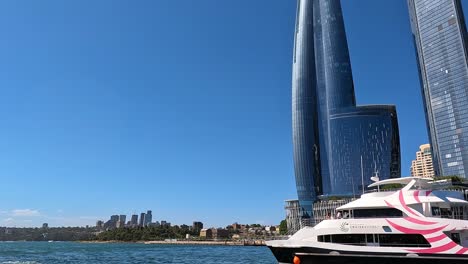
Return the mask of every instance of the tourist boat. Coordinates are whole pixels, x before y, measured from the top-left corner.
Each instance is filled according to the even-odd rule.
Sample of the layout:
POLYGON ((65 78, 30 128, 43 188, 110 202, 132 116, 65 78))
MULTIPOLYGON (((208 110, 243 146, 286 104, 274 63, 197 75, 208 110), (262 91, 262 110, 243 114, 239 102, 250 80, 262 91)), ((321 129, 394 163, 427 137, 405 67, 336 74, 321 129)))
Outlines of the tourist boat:
POLYGON ((267 241, 266 243, 280 263, 358 263, 397 264, 401 263, 422 264, 436 264, 440 263, 449 264, 468 263, 468 203, 465 199, 463 191, 449 190, 454 187, 448 180, 436 181, 424 178, 411 177, 378 181, 368 187, 376 187, 380 190, 364 194, 358 199, 338 208, 334 219, 324 220, 314 227, 305 227, 286 240, 267 241), (380 191, 381 186, 384 190, 388 184, 398 184, 404 188, 391 191, 380 191))

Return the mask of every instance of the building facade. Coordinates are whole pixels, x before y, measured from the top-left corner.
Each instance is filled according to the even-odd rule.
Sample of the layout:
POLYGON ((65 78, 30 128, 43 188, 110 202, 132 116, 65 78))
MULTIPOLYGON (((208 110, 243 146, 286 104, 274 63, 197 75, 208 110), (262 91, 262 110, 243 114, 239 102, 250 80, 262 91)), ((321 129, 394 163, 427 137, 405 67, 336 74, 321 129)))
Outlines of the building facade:
POLYGON ((300 230, 303 226, 301 222, 303 213, 301 207, 299 203, 299 200, 286 200, 285 203, 286 219, 288 234, 293 234, 300 230))
POLYGON ((463 11, 459 0, 446 0, 442 1, 428 0, 408 0, 409 11, 416 50, 424 105, 433 161, 435 175, 442 176, 450 176, 454 175, 466 178, 468 166, 468 92, 467 35, 463 11))
POLYGON ((138 215, 135 214, 131 216, 131 220, 130 222, 131 226, 136 227, 138 224, 138 215))
POLYGON ((298 0, 296 20, 295 42, 293 59, 292 96, 293 146, 296 184, 299 202, 303 218, 311 218, 313 203, 321 196, 352 195, 369 182, 371 177, 377 173, 381 179, 401 177, 399 135, 396 111, 394 106, 356 106, 351 66, 340 0, 298 0), (364 167, 359 166, 362 156, 364 167))
POLYGON ((411 170, 411 176, 416 177, 428 177, 432 178, 435 176, 433 164, 430 144, 424 144, 419 147, 419 151, 417 152, 416 153, 416 159, 412 161, 411 170))
POLYGON ((192 229, 193 231, 198 232, 202 229, 203 229, 203 223, 198 221, 194 221, 192 225, 192 229))
POLYGON ((149 226, 150 223, 151 225, 152 219, 152 211, 150 210, 148 210, 144 217, 144 226, 149 226))
POLYGON ((139 225, 141 227, 143 227, 145 223, 144 221, 145 219, 145 215, 147 214, 143 213, 140 213, 140 217, 138 226, 139 225))

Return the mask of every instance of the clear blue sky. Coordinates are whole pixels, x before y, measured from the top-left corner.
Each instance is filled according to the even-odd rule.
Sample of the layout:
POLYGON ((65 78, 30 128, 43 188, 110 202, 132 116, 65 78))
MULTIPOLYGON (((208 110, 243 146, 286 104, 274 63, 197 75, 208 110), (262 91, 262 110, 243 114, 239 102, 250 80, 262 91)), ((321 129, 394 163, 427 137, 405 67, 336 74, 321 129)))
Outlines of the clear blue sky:
MULTIPOLYGON (((155 220, 165 220, 178 224, 201 220, 208 226, 226 225, 234 222, 276 224, 284 217, 283 200, 296 197, 292 158, 291 127, 291 64, 296 1, 272 0, 181 0, 101 1, 22 0, 0 2, 0 180, 0 225, 35 226, 48 221, 52 226, 94 224, 97 219, 105 220, 112 214, 130 214, 152 209, 155 220)), ((403 174, 408 175, 411 160, 420 144, 428 143, 406 1, 353 0, 343 2, 358 104, 396 104, 399 117, 403 174)))

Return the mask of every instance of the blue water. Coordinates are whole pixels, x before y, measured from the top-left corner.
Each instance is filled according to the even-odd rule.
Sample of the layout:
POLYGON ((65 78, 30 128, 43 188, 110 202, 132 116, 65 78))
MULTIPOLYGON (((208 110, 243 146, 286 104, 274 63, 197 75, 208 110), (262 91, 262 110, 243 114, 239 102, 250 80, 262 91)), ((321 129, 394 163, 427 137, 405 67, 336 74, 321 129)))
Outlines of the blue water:
POLYGON ((79 243, 57 242, 50 243, 44 242, 5 242, 0 244, 0 264, 59 264, 67 263, 76 264, 80 263, 91 264, 110 264, 133 263, 137 264, 156 263, 174 263, 195 264, 199 263, 207 264, 211 263, 216 264, 252 263, 253 264, 275 264, 277 263, 267 247, 207 246, 178 246, 156 245, 130 244, 85 244, 79 243))

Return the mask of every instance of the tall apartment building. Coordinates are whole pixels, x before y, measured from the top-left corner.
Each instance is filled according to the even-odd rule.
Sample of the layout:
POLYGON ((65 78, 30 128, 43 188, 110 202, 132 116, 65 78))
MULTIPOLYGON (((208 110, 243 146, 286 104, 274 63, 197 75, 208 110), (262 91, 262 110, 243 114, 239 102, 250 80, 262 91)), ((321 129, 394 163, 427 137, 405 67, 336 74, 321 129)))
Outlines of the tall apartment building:
POLYGON ((151 224, 152 220, 152 211, 150 210, 149 209, 145 215, 144 220, 144 226, 149 226, 151 224))
POLYGON ((416 159, 412 161, 411 170, 411 176, 416 177, 434 177, 435 175, 433 164, 430 144, 423 144, 425 145, 421 145, 418 152, 416 152, 416 159))
POLYGON ((138 215, 135 214, 131 216, 131 220, 130 222, 131 226, 132 226, 134 227, 138 225, 138 215))

